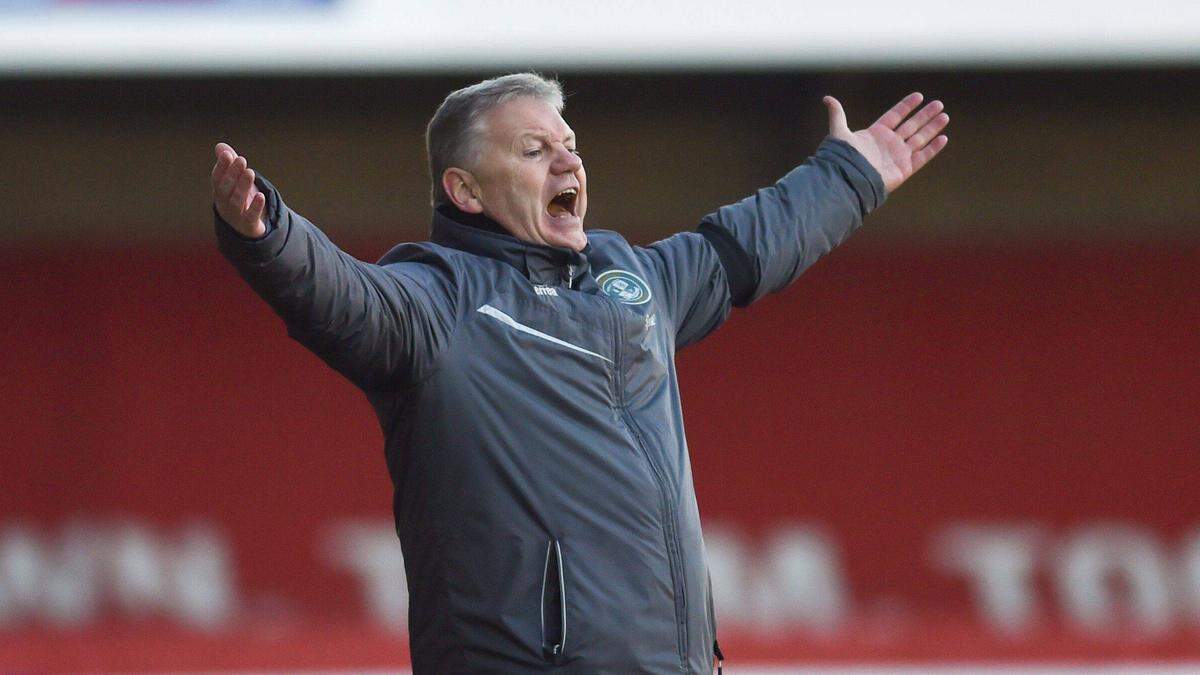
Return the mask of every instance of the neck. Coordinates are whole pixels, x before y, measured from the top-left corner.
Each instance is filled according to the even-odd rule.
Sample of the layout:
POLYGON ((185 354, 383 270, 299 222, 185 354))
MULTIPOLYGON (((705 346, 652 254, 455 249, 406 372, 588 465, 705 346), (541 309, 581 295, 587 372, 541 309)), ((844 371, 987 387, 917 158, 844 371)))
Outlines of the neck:
POLYGON ((460 224, 491 232, 508 236, 513 236, 504 226, 482 213, 476 214, 467 213, 450 204, 445 204, 436 209, 442 214, 460 224))

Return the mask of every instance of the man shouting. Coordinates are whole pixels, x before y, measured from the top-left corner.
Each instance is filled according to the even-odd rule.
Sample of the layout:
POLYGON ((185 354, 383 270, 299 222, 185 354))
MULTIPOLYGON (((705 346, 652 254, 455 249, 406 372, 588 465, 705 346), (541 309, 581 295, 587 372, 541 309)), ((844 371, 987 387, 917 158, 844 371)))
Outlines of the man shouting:
POLYGON ((707 566, 682 419, 674 360, 676 350, 702 339, 725 321, 730 311, 783 288, 856 229, 864 216, 947 145, 942 104, 911 93, 866 129, 851 133, 839 101, 826 96, 831 134, 810 158, 773 185, 705 217, 697 229, 639 248, 611 230, 585 230, 587 179, 575 134, 562 117, 563 99, 559 84, 530 73, 491 79, 451 93, 436 111, 426 130, 434 209, 430 242, 400 244, 372 265, 339 251, 312 223, 288 208, 277 191, 226 144, 217 144, 212 179, 218 246, 243 277, 285 322, 290 334, 362 389, 379 415, 394 492, 393 508, 410 590, 410 641, 415 673, 511 672, 706 673, 719 653, 707 566))

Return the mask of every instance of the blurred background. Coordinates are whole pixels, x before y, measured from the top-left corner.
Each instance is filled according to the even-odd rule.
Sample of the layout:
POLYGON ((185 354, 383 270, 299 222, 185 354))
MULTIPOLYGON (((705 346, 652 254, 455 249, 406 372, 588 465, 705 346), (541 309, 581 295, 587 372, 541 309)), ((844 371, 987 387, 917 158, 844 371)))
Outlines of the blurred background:
POLYGON ((403 559, 392 528, 381 432, 365 398, 298 345, 216 252, 208 190, 213 143, 227 140, 341 247, 370 261, 398 242, 427 237, 429 213, 422 127, 448 91, 496 74, 532 68, 560 77, 590 177, 589 226, 617 230, 638 244, 695 226, 706 213, 774 180, 812 152, 828 129, 821 95, 837 95, 859 129, 911 90, 943 100, 951 117, 949 148, 870 217, 862 230, 789 289, 735 315, 716 335, 678 356, 693 468, 711 561, 721 642, 733 673, 907 665, 917 671, 1031 667, 1200 669, 1200 93, 1200 5, 1193 2, 880 2, 535 2, 331 0, 0 1, 0 396, 0 671, 402 670, 408 666, 403 559))

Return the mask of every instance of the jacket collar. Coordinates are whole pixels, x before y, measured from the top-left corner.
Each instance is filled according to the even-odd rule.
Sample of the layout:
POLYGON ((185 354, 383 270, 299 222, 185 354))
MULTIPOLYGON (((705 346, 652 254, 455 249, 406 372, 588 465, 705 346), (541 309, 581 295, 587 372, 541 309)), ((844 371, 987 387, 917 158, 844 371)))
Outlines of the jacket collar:
POLYGON ((595 285, 589 273, 588 255, 591 249, 589 244, 580 252, 565 248, 546 246, 525 242, 495 230, 500 227, 488 218, 486 227, 482 224, 475 226, 464 224, 455 218, 461 212, 443 207, 434 211, 430 239, 434 243, 507 263, 517 269, 533 283, 541 285, 564 286, 582 290, 595 285))

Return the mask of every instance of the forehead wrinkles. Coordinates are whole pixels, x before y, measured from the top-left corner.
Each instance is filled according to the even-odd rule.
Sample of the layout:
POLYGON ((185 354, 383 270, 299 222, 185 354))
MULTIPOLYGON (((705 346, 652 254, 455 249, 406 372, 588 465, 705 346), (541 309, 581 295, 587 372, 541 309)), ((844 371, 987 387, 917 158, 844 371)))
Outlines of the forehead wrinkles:
POLYGON ((528 99, 519 99, 501 105, 488 112, 481 121, 482 131, 494 142, 504 147, 530 136, 552 140, 568 141, 574 137, 574 132, 558 112, 549 106, 537 101, 528 99))

